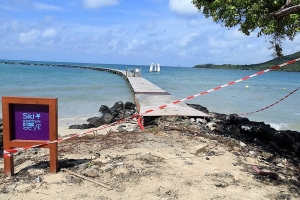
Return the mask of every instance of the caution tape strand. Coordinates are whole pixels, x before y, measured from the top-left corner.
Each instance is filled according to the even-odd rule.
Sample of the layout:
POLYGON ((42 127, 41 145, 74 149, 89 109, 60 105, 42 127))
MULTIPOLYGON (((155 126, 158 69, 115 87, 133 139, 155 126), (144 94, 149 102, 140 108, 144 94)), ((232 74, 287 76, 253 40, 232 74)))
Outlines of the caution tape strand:
POLYGON ((20 151, 24 151, 28 149, 33 148, 40 147, 46 144, 58 143, 65 140, 78 137, 85 135, 94 133, 96 131, 104 129, 108 127, 113 126, 120 123, 130 119, 132 119, 136 117, 142 116, 145 114, 152 112, 156 110, 163 109, 168 106, 176 104, 192 99, 196 97, 201 96, 220 89, 225 87, 230 86, 239 82, 244 81, 259 75, 263 74, 272 70, 278 69, 284 66, 300 61, 300 58, 297 58, 297 59, 289 61, 285 63, 275 66, 272 67, 272 68, 257 72, 257 73, 242 78, 214 88, 206 91, 201 92, 197 94, 189 96, 180 100, 177 100, 172 102, 168 104, 165 104, 156 108, 144 111, 143 113, 137 114, 134 115, 127 118, 122 119, 110 124, 104 125, 94 129, 84 132, 70 135, 63 138, 60 138, 56 140, 41 144, 32 146, 25 147, 21 148, 7 149, 3 151, 4 157, 9 157, 11 153, 16 153, 20 151))
POLYGON ((300 87, 298 87, 298 88, 294 90, 284 97, 272 104, 268 106, 261 109, 255 111, 242 114, 240 114, 238 115, 243 116, 259 112, 267 109, 277 104, 288 97, 294 93, 298 90, 299 90, 300 87))

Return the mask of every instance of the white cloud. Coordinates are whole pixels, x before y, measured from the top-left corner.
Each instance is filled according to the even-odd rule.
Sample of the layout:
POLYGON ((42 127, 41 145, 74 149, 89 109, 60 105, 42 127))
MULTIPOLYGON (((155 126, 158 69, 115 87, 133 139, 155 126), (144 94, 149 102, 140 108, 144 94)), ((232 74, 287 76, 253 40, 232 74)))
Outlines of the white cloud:
POLYGON ((46 10, 59 11, 63 11, 64 9, 64 8, 57 6, 48 4, 40 3, 35 3, 34 6, 36 9, 41 10, 46 10))
POLYGON ((189 21, 188 24, 188 25, 192 27, 196 27, 199 26, 200 22, 195 19, 193 19, 189 21))
POLYGON ((82 0, 83 6, 86 8, 96 9, 101 7, 110 6, 114 6, 119 4, 119 1, 117 0, 82 0))
POLYGON ((292 54, 299 51, 300 41, 300 35, 299 35, 295 37, 293 41, 291 41, 287 39, 283 42, 283 51, 284 55, 292 54))
POLYGON ((19 11, 17 8, 9 6, 4 5, 0 5, 0 9, 2 9, 10 11, 15 11, 13 12, 18 11, 19 11))
POLYGON ((28 32, 24 33, 20 33, 19 38, 20 42, 24 44, 26 43, 33 42, 39 38, 40 34, 41 34, 39 30, 35 29, 33 29, 28 32))
POLYGON ((153 22, 149 22, 141 23, 139 26, 139 28, 141 28, 145 30, 152 30, 156 28, 157 24, 154 20, 153 22))
POLYGON ((57 31, 55 29, 51 28, 50 28, 48 29, 47 29, 43 32, 42 37, 47 38, 52 38, 56 36, 57 35, 57 31))
POLYGON ((194 40, 198 35, 195 33, 191 33, 193 34, 190 34, 182 38, 178 43, 179 46, 184 47, 186 46, 194 40))
POLYGON ((194 16, 198 14, 198 10, 191 2, 191 0, 169 0, 169 9, 173 12, 179 15, 186 16, 194 16))

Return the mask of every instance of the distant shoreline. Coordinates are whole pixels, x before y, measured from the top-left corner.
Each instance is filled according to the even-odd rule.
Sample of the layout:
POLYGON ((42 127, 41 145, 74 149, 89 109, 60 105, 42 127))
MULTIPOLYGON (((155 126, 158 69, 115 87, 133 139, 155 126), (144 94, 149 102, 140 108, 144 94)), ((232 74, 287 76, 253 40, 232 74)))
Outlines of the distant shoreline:
MULTIPOLYGON (((221 69, 229 69, 248 70, 263 70, 268 69, 274 66, 282 64, 295 59, 300 58, 300 51, 293 54, 285 56, 279 58, 275 58, 272 60, 262 63, 257 64, 241 65, 225 64, 217 65, 209 63, 207 64, 199 64, 194 66, 193 68, 202 68, 221 69)), ((285 66, 279 69, 276 69, 276 71, 295 72, 300 72, 300 62, 296 62, 290 65, 286 66, 285 66)))

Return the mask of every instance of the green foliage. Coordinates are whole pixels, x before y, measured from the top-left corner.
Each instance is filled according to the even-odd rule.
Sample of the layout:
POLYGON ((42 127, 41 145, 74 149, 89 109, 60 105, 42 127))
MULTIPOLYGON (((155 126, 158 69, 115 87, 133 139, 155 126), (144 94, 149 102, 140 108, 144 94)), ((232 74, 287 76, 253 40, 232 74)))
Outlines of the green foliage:
POLYGON ((239 30, 246 35, 250 35, 251 32, 258 31, 257 37, 263 36, 268 37, 271 44, 271 47, 274 51, 274 55, 278 56, 282 56, 282 51, 281 42, 286 38, 293 40, 296 35, 300 32, 300 0, 294 0, 290 1, 282 0, 192 0, 192 3, 204 14, 206 18, 211 17, 217 23, 229 28, 235 27, 239 27, 239 30))
MULTIPOLYGON (((238 65, 224 64, 220 65, 206 64, 199 64, 194 66, 194 68, 205 68, 224 69, 232 69, 251 70, 263 70, 268 69, 274 66, 279 65, 294 59, 300 58, 300 51, 293 54, 281 57, 278 57, 274 59, 263 63, 247 65, 238 65)), ((286 66, 276 70, 281 71, 300 72, 300 61, 297 62, 286 66)))

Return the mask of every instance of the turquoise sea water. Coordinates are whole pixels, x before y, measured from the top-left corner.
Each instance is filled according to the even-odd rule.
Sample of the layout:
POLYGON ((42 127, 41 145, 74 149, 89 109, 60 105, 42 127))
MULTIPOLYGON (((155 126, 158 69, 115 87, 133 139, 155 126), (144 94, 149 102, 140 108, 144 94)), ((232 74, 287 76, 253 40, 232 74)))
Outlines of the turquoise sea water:
MULTIPOLYGON (((48 66, 22 65, 18 64, 12 65, 0 63, 0 96, 25 96, 48 97, 57 97, 59 104, 59 121, 83 120, 92 116, 99 116, 98 110, 101 105, 106 105, 111 106, 117 101, 133 101, 133 94, 127 82, 123 77, 110 73, 91 70, 48 66)), ((295 89, 300 86, 300 73, 288 72, 274 72, 272 71, 250 79, 187 101, 185 103, 195 103, 207 107, 209 111, 224 113, 228 114, 233 113, 246 113, 258 110, 270 105, 282 98, 295 89)), ((258 71, 240 70, 202 69, 174 67, 161 67, 161 72, 157 73, 149 73, 149 66, 134 66, 142 68, 142 76, 173 95, 178 99, 182 99, 188 96, 196 94, 255 73, 258 71)), ((277 129, 288 129, 300 131, 300 91, 298 91, 291 96, 267 110, 246 116, 251 120, 258 121, 263 121, 271 125, 277 129)), ((127 65, 90 64, 76 63, 63 63, 67 65, 75 65, 94 66, 117 69, 126 70, 127 65)))

